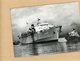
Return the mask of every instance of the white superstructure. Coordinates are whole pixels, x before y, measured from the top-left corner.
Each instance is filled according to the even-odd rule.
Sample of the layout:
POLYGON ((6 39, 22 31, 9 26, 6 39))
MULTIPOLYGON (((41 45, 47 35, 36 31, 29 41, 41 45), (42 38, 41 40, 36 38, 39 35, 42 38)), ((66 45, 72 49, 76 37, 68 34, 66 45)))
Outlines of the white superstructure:
POLYGON ((35 27, 36 31, 36 32, 40 32, 42 29, 42 31, 47 30, 48 30, 48 29, 53 27, 54 26, 47 23, 42 23, 40 24, 39 24, 35 27))

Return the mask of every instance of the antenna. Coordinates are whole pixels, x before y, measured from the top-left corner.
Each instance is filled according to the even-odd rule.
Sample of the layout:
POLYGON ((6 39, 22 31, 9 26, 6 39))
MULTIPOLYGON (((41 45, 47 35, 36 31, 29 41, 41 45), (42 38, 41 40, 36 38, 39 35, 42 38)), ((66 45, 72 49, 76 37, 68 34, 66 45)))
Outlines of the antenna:
POLYGON ((38 19, 37 22, 38 20, 37 26, 40 22, 39 23, 40 19, 40 18, 38 18, 38 19))

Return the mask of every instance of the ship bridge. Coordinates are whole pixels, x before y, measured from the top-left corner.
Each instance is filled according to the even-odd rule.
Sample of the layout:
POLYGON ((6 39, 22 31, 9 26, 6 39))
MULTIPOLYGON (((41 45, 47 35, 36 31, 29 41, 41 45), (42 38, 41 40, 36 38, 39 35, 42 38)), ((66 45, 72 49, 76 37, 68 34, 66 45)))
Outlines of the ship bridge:
POLYGON ((48 29, 53 27, 54 26, 47 23, 40 23, 42 24, 37 24, 39 25, 35 27, 36 31, 36 32, 45 31, 43 30, 48 30, 48 29))

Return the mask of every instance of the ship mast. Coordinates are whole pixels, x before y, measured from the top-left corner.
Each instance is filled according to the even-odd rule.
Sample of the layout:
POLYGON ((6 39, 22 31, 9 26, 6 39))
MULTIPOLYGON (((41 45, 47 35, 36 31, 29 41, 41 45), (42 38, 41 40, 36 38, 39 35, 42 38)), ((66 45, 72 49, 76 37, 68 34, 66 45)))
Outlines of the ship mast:
POLYGON ((37 22, 38 20, 37 25, 41 24, 40 23, 40 19, 38 17, 38 19, 37 22))

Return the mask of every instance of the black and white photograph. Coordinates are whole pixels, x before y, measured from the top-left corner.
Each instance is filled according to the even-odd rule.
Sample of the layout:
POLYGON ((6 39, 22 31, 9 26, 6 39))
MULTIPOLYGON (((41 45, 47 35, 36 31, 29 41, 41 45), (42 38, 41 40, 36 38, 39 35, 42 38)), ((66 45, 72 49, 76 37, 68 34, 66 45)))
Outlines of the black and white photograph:
POLYGON ((79 3, 77 2, 72 2, 68 3, 63 3, 51 4, 37 5, 31 6, 17 7, 13 8, 10 10, 11 16, 11 24, 12 34, 13 50, 14 50, 13 52, 15 57, 32 56, 46 55, 50 55, 51 53, 51 55, 67 53, 74 52, 80 52, 80 20, 79 3))

